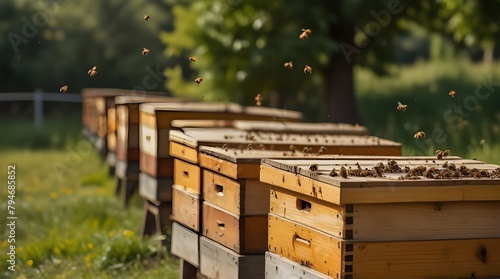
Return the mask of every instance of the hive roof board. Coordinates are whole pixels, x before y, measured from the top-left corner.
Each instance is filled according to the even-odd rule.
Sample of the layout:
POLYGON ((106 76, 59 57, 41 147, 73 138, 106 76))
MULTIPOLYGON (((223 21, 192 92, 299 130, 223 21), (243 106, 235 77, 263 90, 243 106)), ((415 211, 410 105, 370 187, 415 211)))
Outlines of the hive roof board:
POLYGON ((261 163, 260 181, 282 187, 337 204, 433 201, 484 201, 500 200, 500 167, 474 160, 464 159, 452 156, 439 160, 434 157, 375 157, 359 156, 359 158, 338 156, 329 160, 306 159, 300 160, 276 159, 263 159, 261 163), (347 178, 342 177, 341 168, 346 170, 347 178), (380 168, 382 177, 378 175, 376 168, 380 168), (330 175, 335 167, 335 176, 330 175))

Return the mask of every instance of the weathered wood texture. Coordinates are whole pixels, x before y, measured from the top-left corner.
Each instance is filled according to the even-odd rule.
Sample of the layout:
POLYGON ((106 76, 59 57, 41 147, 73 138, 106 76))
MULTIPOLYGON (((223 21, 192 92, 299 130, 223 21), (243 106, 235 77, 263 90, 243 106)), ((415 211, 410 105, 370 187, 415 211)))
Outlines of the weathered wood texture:
POLYGON ((269 252, 265 252, 265 278, 268 279, 326 279, 333 278, 315 270, 308 268, 279 255, 269 252))
POLYGON ((144 173, 139 173, 139 195, 144 198, 151 201, 170 202, 172 201, 172 192, 173 178, 159 178, 150 176, 144 173))
POLYGON ((172 218, 176 221, 182 224, 192 230, 199 232, 201 228, 201 223, 202 212, 201 199, 199 194, 195 194, 184 187, 180 185, 175 185, 174 183, 172 191, 172 197, 173 209, 172 218))
POLYGON ((184 187, 190 191, 196 194, 201 195, 201 171, 199 166, 188 163, 184 161, 178 159, 174 159, 174 184, 179 185, 184 187))
POLYGON ((247 279, 264 278, 264 263, 265 261, 264 254, 260 255, 240 255, 207 238, 202 236, 200 239, 200 270, 201 274, 209 278, 218 279, 234 278, 247 279))
POLYGON ((269 211, 269 186, 257 180, 241 180, 237 181, 207 170, 203 170, 203 199, 220 207, 234 214, 242 216, 245 215, 266 215, 269 211))
POLYGON ((240 254, 255 254, 264 253, 267 248, 267 215, 243 216, 236 215, 217 206, 204 201, 202 210, 203 218, 202 224, 203 230, 203 235, 219 243, 240 254))
POLYGON ((172 223, 172 239, 171 250, 172 254, 188 262, 194 266, 199 268, 199 235, 196 233, 176 222, 172 223))

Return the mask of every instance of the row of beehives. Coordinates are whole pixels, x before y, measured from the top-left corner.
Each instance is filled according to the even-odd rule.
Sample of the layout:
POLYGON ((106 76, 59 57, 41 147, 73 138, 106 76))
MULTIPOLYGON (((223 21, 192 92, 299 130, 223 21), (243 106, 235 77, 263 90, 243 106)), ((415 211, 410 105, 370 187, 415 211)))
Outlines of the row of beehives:
POLYGON ((146 235, 172 226, 172 253, 181 258, 181 278, 190 278, 199 273, 209 278, 397 278, 496 276, 500 275, 500 191, 497 167, 451 156, 440 161, 430 157, 395 157, 402 151, 399 144, 367 135, 366 129, 347 125, 290 123, 299 119, 301 115, 294 112, 260 108, 245 108, 235 105, 181 103, 182 100, 157 97, 109 97, 107 132, 109 151, 116 150, 116 176, 131 183, 124 183, 124 193, 134 188, 134 181, 139 181, 139 192, 145 199, 145 221, 142 227, 146 235), (117 123, 116 146, 113 150, 113 121, 117 123), (242 121, 220 121, 231 119, 260 119, 268 122, 242 121), (349 155, 379 155, 384 157, 355 157, 349 155), (115 106, 117 120, 112 120, 112 110, 115 106), (344 154, 337 158, 321 154, 344 154), (163 103, 139 104, 159 101, 163 103))

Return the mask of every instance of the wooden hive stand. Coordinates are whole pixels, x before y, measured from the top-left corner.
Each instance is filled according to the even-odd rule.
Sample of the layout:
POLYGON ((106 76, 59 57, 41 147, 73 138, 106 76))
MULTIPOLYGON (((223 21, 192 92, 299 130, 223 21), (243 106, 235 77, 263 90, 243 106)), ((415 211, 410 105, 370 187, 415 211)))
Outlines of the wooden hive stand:
MULTIPOLYGON (((261 164, 260 181, 271 185, 268 242, 268 252, 293 261, 296 268, 306 267, 322 273, 332 278, 471 278, 500 277, 500 167, 452 156, 439 161, 434 157, 372 157, 368 156, 352 157, 344 156, 323 160, 312 158, 298 160, 264 159, 261 164)), ((280 267, 269 264, 266 273, 269 278, 283 278, 273 269, 280 267)))
POLYGON ((352 135, 339 135, 338 126, 328 124, 316 126, 317 131, 306 136, 297 134, 295 130, 310 123, 290 123, 290 133, 285 129, 279 132, 271 132, 264 123, 253 123, 249 121, 235 121, 232 125, 220 125, 216 128, 190 128, 187 122, 178 125, 183 126, 182 131, 170 131, 170 153, 174 158, 174 175, 172 217, 182 228, 193 232, 191 242, 198 236, 200 242, 198 251, 191 250, 186 252, 188 248, 195 249, 196 247, 185 244, 183 250, 177 251, 172 246, 172 253, 182 258, 198 253, 200 260, 195 268, 199 268, 202 275, 212 278, 224 273, 224 278, 264 278, 264 254, 267 249, 267 233, 269 206, 269 186, 259 182, 260 162, 262 158, 286 158, 299 159, 316 155, 320 149, 326 154, 340 150, 357 152, 349 146, 356 144, 358 152, 371 152, 375 154, 384 154, 388 152, 399 155, 401 151, 400 144, 357 133, 360 129, 352 126, 352 131, 343 127, 343 131, 352 135), (219 257, 214 251, 229 253, 234 259, 245 259, 258 264, 251 266, 252 272, 245 272, 245 265, 236 268, 224 264, 225 260, 221 258, 219 265, 213 266, 213 259, 219 257), (313 148, 306 153, 290 150, 290 145, 313 148), (236 123, 241 130, 227 127, 236 127, 236 123), (261 276, 255 277, 255 271, 261 276), (255 127, 261 126, 263 131, 255 127))
POLYGON ((302 114, 298 112, 268 108, 252 107, 243 107, 236 104, 218 103, 187 103, 179 104, 157 103, 149 103, 139 105, 140 153, 139 195, 150 202, 145 209, 146 213, 143 228, 143 233, 153 231, 157 228, 163 228, 158 233, 166 234, 164 228, 171 226, 170 222, 158 225, 156 220, 166 220, 166 218, 147 218, 148 214, 155 214, 150 210, 155 206, 159 206, 163 204, 171 204, 173 198, 172 193, 174 166, 174 159, 170 153, 169 138, 169 132, 176 127, 172 126, 172 120, 185 120, 194 119, 203 120, 207 119, 218 120, 233 120, 237 119, 252 120, 298 121, 302 118, 302 114))
MULTIPOLYGON (((139 162, 140 158, 139 153, 139 106, 141 103, 154 102, 180 103, 186 101, 183 99, 163 96, 151 95, 139 95, 137 96, 119 96, 115 97, 115 105, 114 109, 116 116, 116 140, 108 140, 108 142, 116 142, 116 162, 115 166, 116 186, 116 193, 124 205, 128 205, 130 199, 134 193, 138 191, 139 177, 139 162)), ((114 138, 110 132, 107 139, 114 138)), ((113 114, 110 111, 109 115, 113 114)))

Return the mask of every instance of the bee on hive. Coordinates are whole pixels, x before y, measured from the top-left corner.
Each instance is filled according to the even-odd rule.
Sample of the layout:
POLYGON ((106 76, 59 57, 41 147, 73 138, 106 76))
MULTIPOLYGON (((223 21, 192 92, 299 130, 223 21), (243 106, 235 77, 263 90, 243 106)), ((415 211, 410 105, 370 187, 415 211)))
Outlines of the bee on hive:
POLYGON ((89 76, 95 76, 97 73, 97 67, 95 66, 91 68, 88 72, 89 76))
POLYGON ((447 157, 449 155, 450 151, 451 150, 448 150, 442 151, 438 149, 435 153, 436 153, 436 156, 438 160, 442 160, 444 158, 442 157, 447 157))
POLYGON ((299 36, 299 37, 301 40, 305 40, 308 39, 308 38, 312 31, 309 29, 302 29, 302 33, 299 36))
POLYGON ((343 166, 341 166, 340 171, 340 176, 344 177, 342 178, 347 178, 347 171, 345 167, 343 166))
POLYGON ((319 164, 312 164, 311 166, 310 164, 309 170, 313 171, 317 171, 319 166, 317 165, 319 164))
POLYGON ((425 138, 426 134, 424 133, 426 132, 420 131, 414 134, 414 136, 415 139, 421 139, 425 138))
POLYGON ((397 110, 404 111, 406 111, 407 105, 405 105, 400 102, 398 102, 397 110))

